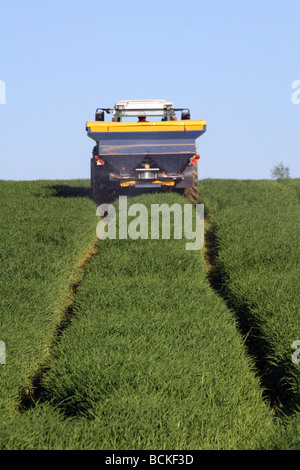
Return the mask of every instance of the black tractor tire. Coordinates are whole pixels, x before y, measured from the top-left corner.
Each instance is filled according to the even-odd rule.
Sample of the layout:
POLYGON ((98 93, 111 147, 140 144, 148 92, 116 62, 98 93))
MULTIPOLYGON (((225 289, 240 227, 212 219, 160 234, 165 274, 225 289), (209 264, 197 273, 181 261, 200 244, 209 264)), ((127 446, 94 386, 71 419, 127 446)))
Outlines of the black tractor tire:
POLYGON ((94 202, 98 205, 102 204, 109 203, 114 199, 115 195, 115 188, 111 185, 109 180, 107 176, 103 171, 102 167, 97 165, 93 157, 91 160, 91 197, 94 202))
POLYGON ((197 162, 193 162, 195 163, 192 163, 193 169, 193 182, 191 187, 185 189, 184 192, 184 196, 194 205, 198 203, 198 196, 199 198, 198 189, 198 167, 197 162))

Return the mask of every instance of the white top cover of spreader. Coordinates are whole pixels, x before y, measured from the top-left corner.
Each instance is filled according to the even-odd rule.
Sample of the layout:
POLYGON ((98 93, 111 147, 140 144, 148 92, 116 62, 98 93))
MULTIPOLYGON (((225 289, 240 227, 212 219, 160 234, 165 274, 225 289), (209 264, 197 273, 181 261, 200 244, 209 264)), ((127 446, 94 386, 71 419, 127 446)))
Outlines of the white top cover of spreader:
POLYGON ((142 100, 122 100, 118 101, 115 105, 115 110, 125 112, 150 111, 159 112, 159 111, 163 112, 166 108, 173 109, 173 103, 168 101, 164 99, 146 99, 142 100))

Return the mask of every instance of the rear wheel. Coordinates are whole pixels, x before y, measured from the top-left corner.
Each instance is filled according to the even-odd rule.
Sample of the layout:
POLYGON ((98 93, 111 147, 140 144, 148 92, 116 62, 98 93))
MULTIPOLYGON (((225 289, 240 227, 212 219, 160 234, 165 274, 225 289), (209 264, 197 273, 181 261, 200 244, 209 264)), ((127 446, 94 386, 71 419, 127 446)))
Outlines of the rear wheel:
POLYGON ((110 203, 114 199, 115 193, 115 189, 110 183, 109 179, 104 173, 102 168, 96 164, 96 163, 93 157, 91 160, 91 197, 96 204, 101 205, 99 204, 110 203))
POLYGON ((187 199, 193 204, 197 204, 198 202, 198 166, 196 162, 194 162, 193 164, 192 162, 193 172, 193 180, 192 185, 191 187, 184 190, 184 194, 187 199))

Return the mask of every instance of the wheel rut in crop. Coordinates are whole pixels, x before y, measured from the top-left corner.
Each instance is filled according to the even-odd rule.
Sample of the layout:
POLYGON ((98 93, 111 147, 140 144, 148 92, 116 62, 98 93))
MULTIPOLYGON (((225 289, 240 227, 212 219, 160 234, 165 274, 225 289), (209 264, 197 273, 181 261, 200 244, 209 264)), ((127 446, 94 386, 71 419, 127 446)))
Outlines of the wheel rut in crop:
POLYGON ((224 265, 219 258, 219 243, 216 225, 212 221, 205 219, 205 260, 207 277, 213 290, 224 300, 228 307, 234 314, 237 320, 238 329, 244 339, 244 343, 248 353, 252 358, 263 389, 263 396, 278 416, 288 416, 293 414, 297 408, 297 404, 288 384, 287 375, 286 363, 273 365, 268 359, 272 354, 270 345, 264 338, 260 329, 259 325, 256 324, 251 311, 251 305, 250 307, 245 298, 243 302, 234 298, 229 286, 229 274, 224 265))
POLYGON ((21 391, 20 396, 20 400, 17 406, 17 411, 25 411, 34 407, 37 401, 41 398, 43 390, 42 383, 43 378, 47 371, 52 349, 59 343, 62 335, 65 330, 71 323, 74 312, 76 297, 84 276, 86 265, 91 261, 97 250, 99 240, 96 238, 88 248, 86 255, 79 261, 66 292, 60 315, 60 320, 55 329, 52 340, 45 358, 41 361, 41 365, 35 373, 30 379, 28 386, 21 391))

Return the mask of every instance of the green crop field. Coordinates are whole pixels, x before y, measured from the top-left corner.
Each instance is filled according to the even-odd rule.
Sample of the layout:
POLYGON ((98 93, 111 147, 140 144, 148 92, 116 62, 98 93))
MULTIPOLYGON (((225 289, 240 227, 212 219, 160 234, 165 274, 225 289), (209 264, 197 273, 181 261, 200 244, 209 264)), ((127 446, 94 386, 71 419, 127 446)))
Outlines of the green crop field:
MULTIPOLYGON (((6 345, 6 364, 0 364, 0 449, 281 449, 298 448, 299 421, 297 411, 299 405, 298 384, 300 367, 291 362, 291 343, 299 338, 299 207, 300 182, 292 180, 287 183, 207 180, 200 182, 200 202, 205 204, 206 222, 206 246, 200 250, 186 250, 185 239, 115 239, 96 240, 96 206, 88 197, 89 180, 74 181, 0 182, 1 202, 0 338, 6 345)), ((151 204, 189 204, 181 195, 166 193, 131 197, 128 204, 141 203, 150 210, 151 204)))
POLYGON ((291 359, 294 350, 291 345, 300 338, 300 252, 299 248, 300 236, 300 180, 286 180, 274 181, 252 181, 206 180, 200 184, 201 197, 205 205, 209 227, 208 238, 213 241, 214 250, 211 257, 212 267, 210 274, 212 285, 226 301, 228 306, 234 310, 241 330, 247 338, 247 346, 254 358, 267 393, 265 393, 277 414, 291 417, 286 439, 282 437, 282 446, 300 446, 298 439, 300 424, 297 412, 300 404, 300 364, 294 364, 291 359))
POLYGON ((95 242, 93 204, 88 198, 72 197, 72 191, 78 195, 88 189, 81 187, 82 182, 75 181, 67 185, 63 182, 0 182, 1 205, 0 210, 1 230, 0 249, 1 265, 0 288, 0 340, 5 342, 7 359, 5 365, 0 366, 1 385, 0 390, 0 413, 11 414, 18 408, 20 397, 30 385, 31 379, 47 356, 52 343, 55 339, 55 331, 63 319, 62 315, 72 298, 71 286, 80 276, 80 264, 88 254, 95 242))

